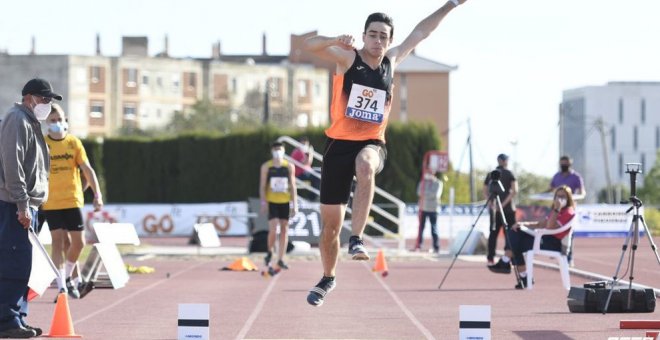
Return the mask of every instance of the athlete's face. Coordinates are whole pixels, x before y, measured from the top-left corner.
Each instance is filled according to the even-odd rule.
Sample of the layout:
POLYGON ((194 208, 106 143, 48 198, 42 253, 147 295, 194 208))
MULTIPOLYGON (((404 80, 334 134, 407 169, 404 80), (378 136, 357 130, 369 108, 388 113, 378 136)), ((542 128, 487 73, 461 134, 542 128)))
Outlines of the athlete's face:
POLYGON ((363 39, 365 50, 373 56, 376 57, 380 57, 384 55, 388 49, 392 41, 391 30, 390 26, 383 22, 371 22, 367 28, 366 32, 363 35, 363 39))

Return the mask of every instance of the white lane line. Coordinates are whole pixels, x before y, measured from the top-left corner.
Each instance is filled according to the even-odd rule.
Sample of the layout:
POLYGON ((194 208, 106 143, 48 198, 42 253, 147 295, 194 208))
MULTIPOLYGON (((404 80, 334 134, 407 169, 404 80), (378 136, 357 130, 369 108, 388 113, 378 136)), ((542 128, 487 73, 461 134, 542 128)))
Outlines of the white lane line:
MULTIPOLYGON (((432 334, 414 315, 404 304, 399 298, 381 278, 381 277, 377 275, 373 275, 377 281, 381 284, 386 291, 396 303, 403 312, 409 319, 425 337, 426 339, 433 340, 437 340, 432 334)), ((372 272, 367 262, 363 262, 364 267, 370 272, 372 272)))
POLYGON ((208 262, 203 262, 196 265, 192 266, 173 275, 168 279, 162 279, 156 282, 122 298, 111 304, 92 313, 91 313, 84 317, 75 321, 74 324, 79 324, 96 316, 117 306, 126 301, 131 299, 136 296, 145 292, 171 279, 207 263, 208 262))
POLYGON ((261 312, 263 308, 268 297, 272 291, 274 286, 278 279, 279 279, 280 275, 276 275, 271 281, 268 286, 266 290, 262 295, 255 308, 250 316, 246 321, 242 328, 238 334, 235 339, 239 340, 244 339, 246 335, 250 330, 254 322, 261 312))

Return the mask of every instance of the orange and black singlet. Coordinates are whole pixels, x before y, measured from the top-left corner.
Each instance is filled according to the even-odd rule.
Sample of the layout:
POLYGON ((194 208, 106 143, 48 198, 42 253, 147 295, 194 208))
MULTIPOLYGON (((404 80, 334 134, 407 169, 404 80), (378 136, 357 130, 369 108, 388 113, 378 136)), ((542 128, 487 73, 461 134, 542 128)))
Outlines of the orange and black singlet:
POLYGON ((391 107, 393 76, 392 64, 386 55, 377 69, 373 69, 362 60, 357 50, 355 50, 356 55, 352 66, 343 74, 333 76, 333 93, 331 107, 331 125, 326 131, 327 136, 335 139, 357 141, 374 140, 385 141, 385 132, 391 107))

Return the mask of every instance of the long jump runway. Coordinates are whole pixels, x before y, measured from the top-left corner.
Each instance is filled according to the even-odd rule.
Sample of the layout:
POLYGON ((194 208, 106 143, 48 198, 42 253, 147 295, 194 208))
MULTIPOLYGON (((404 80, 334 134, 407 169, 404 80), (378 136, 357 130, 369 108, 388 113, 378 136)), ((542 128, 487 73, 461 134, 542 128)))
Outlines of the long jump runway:
MULTIPOLYGON (((460 305, 490 305, 492 309, 492 339, 605 339, 616 336, 644 336, 644 330, 619 330, 619 321, 623 319, 647 319, 660 320, 660 313, 630 314, 570 314, 566 304, 567 292, 562 289, 558 271, 535 267, 535 290, 514 290, 514 275, 493 274, 486 269, 484 262, 457 261, 441 291, 437 287, 452 258, 388 261, 390 275, 384 278, 370 270, 374 262, 340 261, 337 275, 338 285, 321 307, 312 307, 306 303, 307 292, 321 276, 320 261, 303 258, 290 260, 291 269, 271 278, 263 278, 259 272, 235 272, 218 270, 231 262, 230 258, 179 258, 162 257, 139 262, 126 261, 134 265, 148 265, 157 269, 154 274, 132 275, 127 286, 119 290, 97 289, 81 300, 69 300, 76 333, 88 339, 176 339, 178 303, 209 303, 211 310, 211 339, 458 339, 460 305)), ((51 289, 42 297, 31 304, 29 322, 48 331, 53 313, 55 290, 51 289)), ((643 272, 660 277, 650 261, 645 261, 640 276, 649 276, 643 272)), ((588 280, 572 275, 572 285, 577 286, 588 280)), ((252 259, 261 267, 263 257, 256 256, 252 259)))

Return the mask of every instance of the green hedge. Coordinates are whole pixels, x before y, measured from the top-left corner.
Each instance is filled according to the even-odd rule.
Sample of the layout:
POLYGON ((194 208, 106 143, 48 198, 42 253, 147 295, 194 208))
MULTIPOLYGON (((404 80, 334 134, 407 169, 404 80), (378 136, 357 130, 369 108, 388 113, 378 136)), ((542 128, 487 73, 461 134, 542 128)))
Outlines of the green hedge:
MULTIPOLYGON (((127 138, 107 139, 101 144, 91 140, 85 140, 85 146, 91 162, 101 181, 107 203, 190 203, 235 201, 258 195, 259 166, 270 157, 270 143, 279 136, 288 135, 297 138, 303 135, 308 136, 316 151, 322 151, 325 143, 325 136, 322 129, 288 132, 278 130, 271 127, 265 127, 255 131, 219 136, 196 134, 164 139, 127 138)), ((440 137, 432 124, 391 124, 387 132, 388 160, 382 174, 377 177, 377 185, 406 201, 416 201, 415 191, 421 168, 422 159, 425 151, 439 148, 440 137)), ((288 146, 287 153, 292 151, 288 146)))

